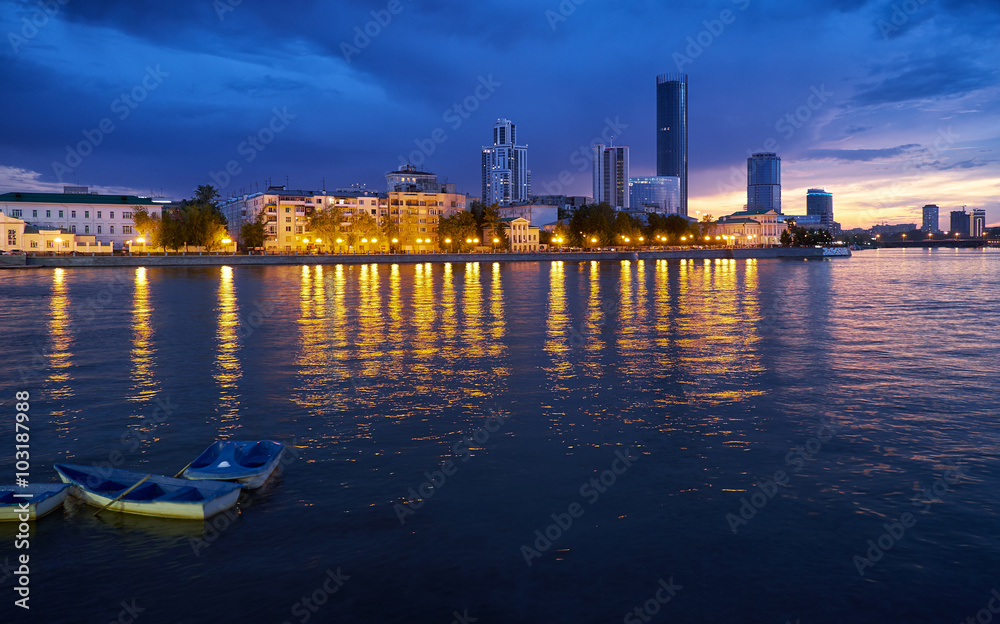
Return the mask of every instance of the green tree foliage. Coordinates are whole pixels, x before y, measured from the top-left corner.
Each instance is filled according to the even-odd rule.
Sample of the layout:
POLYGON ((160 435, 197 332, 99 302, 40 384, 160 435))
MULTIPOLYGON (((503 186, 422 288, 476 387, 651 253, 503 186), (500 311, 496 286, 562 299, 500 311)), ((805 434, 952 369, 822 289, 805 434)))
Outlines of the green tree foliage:
POLYGON ((371 240, 373 238, 378 238, 381 231, 376 220, 371 214, 366 211, 359 211, 350 218, 347 234, 347 241, 349 245, 356 246, 363 239, 371 240))
MULTIPOLYGON (((821 245, 828 244, 833 242, 833 238, 829 231, 825 230, 807 229, 801 227, 791 226, 789 230, 791 245, 799 247, 821 245)), ((781 241, 784 246, 787 246, 783 235, 781 241)))
POLYGON ((240 235, 245 248, 250 248, 263 247, 266 236, 265 225, 265 213, 262 211, 258 213, 257 217, 254 221, 244 223, 241 227, 240 235))
POLYGON ((787 230, 781 232, 781 234, 779 239, 782 246, 787 247, 791 246, 793 239, 787 230))
POLYGON ((323 240, 322 246, 336 246, 336 240, 342 235, 343 211, 339 206, 332 205, 325 208, 315 210, 309 217, 308 230, 313 237, 323 240))
POLYGON ((613 243, 615 233, 613 228, 616 218, 616 211, 608 203, 600 203, 581 206, 574 214, 569 224, 571 242, 573 246, 582 247, 605 246, 613 243), (597 238, 597 243, 592 242, 591 238, 597 238))
POLYGON ((484 231, 483 234, 486 235, 485 229, 488 228, 493 232, 493 236, 498 239, 496 246, 502 248, 507 248, 509 245, 509 239, 507 235, 507 224, 501 220, 499 212, 499 207, 497 203, 483 208, 480 224, 484 231))
POLYGON ((135 230, 140 237, 144 238, 148 246, 157 247, 162 246, 161 241, 161 218, 157 215, 150 215, 146 207, 140 206, 133 209, 133 219, 135 230))
POLYGON ((438 224, 438 234, 441 245, 450 251, 455 251, 459 249, 467 249, 471 246, 466 243, 466 239, 478 238, 478 228, 475 216, 471 211, 461 211, 440 220, 438 224), (445 241, 450 238, 452 242, 449 246, 445 241))

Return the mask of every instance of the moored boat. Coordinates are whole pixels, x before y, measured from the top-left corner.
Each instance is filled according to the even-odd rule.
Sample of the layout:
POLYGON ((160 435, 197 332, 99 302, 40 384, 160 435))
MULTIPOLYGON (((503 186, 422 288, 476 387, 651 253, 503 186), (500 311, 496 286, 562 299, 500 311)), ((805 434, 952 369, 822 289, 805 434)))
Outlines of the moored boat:
POLYGON ((25 486, 0 485, 0 521, 25 521, 24 514, 28 513, 27 521, 32 521, 42 517, 60 507, 68 495, 70 486, 65 483, 36 483, 25 486))
POLYGON ((103 508, 109 504, 108 510, 156 517, 203 520, 232 507, 236 504, 241 488, 238 484, 219 482, 194 482, 184 479, 113 469, 103 469, 91 466, 64 464, 55 464, 55 468, 63 482, 72 484, 71 494, 92 505, 103 508))
POLYGON ((230 441, 218 440, 211 445, 182 472, 181 476, 187 479, 231 481, 239 483, 250 490, 262 486, 277 468, 284 447, 281 443, 268 440, 258 441, 230 441))

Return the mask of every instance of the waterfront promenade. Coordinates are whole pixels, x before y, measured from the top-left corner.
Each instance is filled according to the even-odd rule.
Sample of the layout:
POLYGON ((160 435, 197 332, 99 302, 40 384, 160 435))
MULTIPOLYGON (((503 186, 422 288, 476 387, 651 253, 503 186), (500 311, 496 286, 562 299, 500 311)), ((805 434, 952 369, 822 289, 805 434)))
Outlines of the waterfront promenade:
POLYGON ((537 252, 529 253, 425 253, 403 254, 327 254, 305 255, 249 255, 220 253, 155 255, 68 255, 50 256, 18 255, 0 256, 0 265, 10 267, 87 267, 277 265, 358 264, 402 264, 464 262, 508 262, 591 261, 711 259, 816 259, 828 257, 847 257, 852 254, 847 248, 712 248, 706 249, 627 251, 537 252))

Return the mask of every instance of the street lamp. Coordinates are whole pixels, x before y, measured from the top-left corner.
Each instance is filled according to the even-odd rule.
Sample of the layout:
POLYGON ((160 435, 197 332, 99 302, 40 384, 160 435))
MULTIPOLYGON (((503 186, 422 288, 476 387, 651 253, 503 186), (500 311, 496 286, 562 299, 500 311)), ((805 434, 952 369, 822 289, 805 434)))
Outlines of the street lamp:
POLYGON ((59 250, 61 246, 62 240, 59 236, 54 239, 54 242, 56 246, 56 253, 59 253, 59 250))

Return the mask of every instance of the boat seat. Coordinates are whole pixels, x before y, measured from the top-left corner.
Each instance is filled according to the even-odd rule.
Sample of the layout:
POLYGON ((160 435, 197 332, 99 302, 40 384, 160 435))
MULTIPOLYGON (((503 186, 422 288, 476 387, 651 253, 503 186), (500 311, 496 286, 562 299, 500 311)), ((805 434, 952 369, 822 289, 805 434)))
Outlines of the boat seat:
POLYGON ((165 495, 158 500, 164 501, 172 501, 179 502, 204 500, 204 497, 197 488, 190 486, 185 486, 174 492, 165 495))

